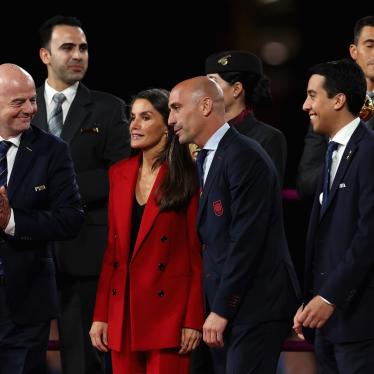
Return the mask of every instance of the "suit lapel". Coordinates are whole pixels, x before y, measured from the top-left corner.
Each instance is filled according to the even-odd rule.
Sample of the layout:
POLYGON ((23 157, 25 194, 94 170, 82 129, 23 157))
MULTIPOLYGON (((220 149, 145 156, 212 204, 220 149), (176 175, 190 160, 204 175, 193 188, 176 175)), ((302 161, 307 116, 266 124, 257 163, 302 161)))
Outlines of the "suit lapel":
POLYGON ((17 188, 22 185, 25 173, 29 172, 37 151, 33 149, 33 145, 34 135, 32 128, 23 133, 17 153, 7 188, 9 201, 11 201, 17 188))
POLYGON ((334 198, 339 186, 342 181, 355 154, 358 148, 358 144, 361 139, 363 135, 365 130, 366 130, 363 123, 361 123, 354 132, 351 137, 346 147, 342 157, 331 188, 325 208, 321 215, 321 219, 325 214, 334 198))
POLYGON ((91 113, 90 106, 92 103, 92 101, 90 92, 81 82, 78 87, 76 95, 71 105, 65 120, 61 134, 61 138, 67 142, 70 143, 76 132, 80 130, 87 116, 91 113))
POLYGON ((121 237, 123 242, 127 244, 125 247, 126 249, 125 253, 120 253, 121 256, 125 256, 124 260, 127 264, 130 239, 131 229, 131 224, 133 201, 135 194, 135 188, 138 174, 140 158, 138 157, 133 157, 127 161, 116 175, 115 183, 117 188, 110 192, 115 191, 115 195, 111 196, 114 206, 111 207, 110 215, 114 211, 115 213, 117 225, 116 229, 121 237))
POLYGON ((43 85, 37 89, 37 107, 38 109, 32 121, 33 124, 47 132, 49 131, 48 127, 47 118, 46 105, 44 95, 44 85, 43 85))
POLYGON ((159 171, 145 207, 139 230, 134 248, 133 255, 131 261, 132 262, 138 253, 141 246, 147 235, 151 229, 159 213, 159 208, 156 203, 155 198, 157 190, 161 183, 165 175, 167 167, 166 163, 163 163, 159 171))
POLYGON ((231 127, 225 134, 219 143, 210 167, 202 193, 200 197, 198 213, 197 218, 197 224, 198 226, 203 211, 207 202, 207 198, 209 194, 209 192, 215 184, 215 180, 221 173, 224 158, 226 149, 231 142, 233 137, 235 133, 231 127))

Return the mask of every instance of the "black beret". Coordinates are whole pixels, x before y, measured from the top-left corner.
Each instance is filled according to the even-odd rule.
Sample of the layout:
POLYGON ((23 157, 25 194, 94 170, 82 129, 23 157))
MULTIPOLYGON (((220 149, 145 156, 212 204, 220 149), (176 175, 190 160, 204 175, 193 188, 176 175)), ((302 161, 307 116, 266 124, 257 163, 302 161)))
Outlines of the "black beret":
POLYGON ((210 55, 205 62, 205 70, 206 74, 218 73, 223 72, 249 72, 254 73, 259 75, 263 75, 263 68, 261 60, 254 54, 248 52, 240 51, 225 51, 210 55))

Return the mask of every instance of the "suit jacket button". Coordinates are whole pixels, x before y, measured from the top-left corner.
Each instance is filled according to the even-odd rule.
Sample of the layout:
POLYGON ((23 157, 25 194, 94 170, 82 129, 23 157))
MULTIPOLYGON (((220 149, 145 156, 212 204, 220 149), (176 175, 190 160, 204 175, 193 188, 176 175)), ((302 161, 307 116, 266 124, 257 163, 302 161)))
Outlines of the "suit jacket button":
POLYGON ((161 242, 166 242, 168 240, 167 236, 164 235, 160 238, 161 242))
POLYGON ((117 291, 114 287, 112 290, 112 295, 115 296, 117 295, 117 291))
POLYGON ((118 236, 115 232, 114 237, 114 239, 117 240, 118 236))
POLYGON ((159 271, 164 271, 166 267, 167 266, 163 263, 159 263, 158 266, 159 271))
POLYGON ((162 290, 158 292, 158 296, 160 297, 164 297, 165 295, 164 290, 163 292, 162 290))
POLYGON ((115 261, 113 264, 113 266, 116 270, 119 266, 119 262, 115 261))

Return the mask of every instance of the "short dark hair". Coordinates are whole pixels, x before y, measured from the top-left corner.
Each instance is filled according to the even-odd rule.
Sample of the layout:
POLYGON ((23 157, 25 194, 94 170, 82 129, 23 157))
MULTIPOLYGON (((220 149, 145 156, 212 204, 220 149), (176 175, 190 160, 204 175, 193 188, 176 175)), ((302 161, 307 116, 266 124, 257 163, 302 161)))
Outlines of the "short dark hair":
POLYGON ((314 74, 323 76, 325 80, 323 87, 326 91, 329 99, 339 93, 346 94, 348 110, 355 116, 358 115, 364 103, 367 88, 365 76, 359 65, 350 59, 342 59, 340 60, 327 62, 318 64, 309 69, 309 77, 314 74))
POLYGON ((168 170, 156 194, 156 202, 159 207, 160 211, 170 211, 168 210, 180 211, 186 208, 190 199, 197 190, 197 181, 196 166, 191 155, 188 144, 180 144, 178 139, 172 127, 168 126, 169 108, 168 104, 169 94, 168 90, 157 88, 151 88, 140 92, 133 96, 131 103, 131 108, 136 99, 144 99, 150 102, 155 109, 161 114, 167 128, 167 142, 165 147, 158 156, 153 165, 153 169, 159 166, 166 161, 168 164, 168 170))
POLYGON ((55 26, 65 25, 82 28, 82 25, 79 19, 73 16, 67 16, 57 15, 45 21, 42 25, 39 30, 40 40, 40 44, 42 48, 48 48, 51 38, 52 33, 55 26))
POLYGON ((357 45, 362 29, 366 26, 374 27, 374 16, 366 16, 362 18, 358 20, 357 20, 354 26, 354 44, 356 44, 357 45))

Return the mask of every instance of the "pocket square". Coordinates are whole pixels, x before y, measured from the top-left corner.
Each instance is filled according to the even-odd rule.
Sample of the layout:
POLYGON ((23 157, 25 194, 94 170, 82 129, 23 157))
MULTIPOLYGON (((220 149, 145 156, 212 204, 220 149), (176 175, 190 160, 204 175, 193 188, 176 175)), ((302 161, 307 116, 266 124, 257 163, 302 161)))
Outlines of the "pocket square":
POLYGON ((82 128, 80 129, 81 133, 96 133, 96 134, 100 132, 100 128, 98 127, 92 127, 90 128, 82 128))
POLYGON ((346 184, 345 183, 342 183, 340 184, 339 185, 340 190, 342 188, 346 188, 346 184))
POLYGON ((35 186, 34 188, 36 192, 42 191, 46 189, 46 186, 45 185, 41 185, 39 186, 35 186))

